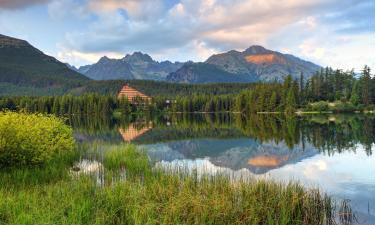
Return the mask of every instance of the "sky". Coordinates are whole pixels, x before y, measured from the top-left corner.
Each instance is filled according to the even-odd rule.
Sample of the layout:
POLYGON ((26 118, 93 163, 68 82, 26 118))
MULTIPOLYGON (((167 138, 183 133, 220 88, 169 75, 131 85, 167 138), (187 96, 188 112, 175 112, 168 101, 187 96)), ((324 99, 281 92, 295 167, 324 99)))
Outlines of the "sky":
POLYGON ((120 58, 135 51, 147 53, 156 60, 185 61, 205 61, 210 55, 235 49, 241 51, 252 45, 261 45, 272 50, 288 53, 323 66, 329 66, 346 70, 354 69, 359 70, 365 65, 375 68, 375 0, 163 0, 0 0, 0 34, 24 39, 45 53, 65 62, 78 66, 94 63, 105 55, 111 58, 120 58))

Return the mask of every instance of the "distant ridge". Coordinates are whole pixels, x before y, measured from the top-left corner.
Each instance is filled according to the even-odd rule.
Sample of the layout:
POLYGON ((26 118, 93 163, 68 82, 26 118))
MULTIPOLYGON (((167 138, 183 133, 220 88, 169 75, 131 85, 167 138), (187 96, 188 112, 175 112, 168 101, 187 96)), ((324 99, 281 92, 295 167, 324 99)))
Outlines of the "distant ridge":
MULTIPOLYGON (((0 35, 0 86, 5 86, 3 85, 11 86, 15 89, 19 88, 24 90, 26 94, 28 89, 33 90, 33 88, 57 89, 59 88, 62 90, 71 87, 79 86, 83 82, 89 80, 88 78, 79 73, 68 68, 67 65, 50 56, 46 55, 41 51, 32 46, 26 41, 10 37, 4 35, 0 35)), ((1 95, 4 88, 0 91, 1 95)))
POLYGON ((321 68, 321 67, 313 63, 303 60, 291 55, 269 50, 261 46, 254 45, 241 52, 233 50, 224 53, 212 55, 203 63, 187 64, 175 72, 170 74, 167 78, 168 81, 187 83, 203 83, 226 82, 238 82, 261 81, 281 81, 285 76, 290 75, 297 79, 302 72, 305 77, 309 77, 321 68))
POLYGON ((95 80, 127 79, 157 80, 165 80, 168 74, 175 71, 181 67, 184 63, 177 62, 173 63, 169 61, 158 62, 154 60, 147 54, 140 52, 135 52, 130 55, 128 54, 121 59, 111 59, 105 56, 100 59, 97 63, 91 65, 87 65, 79 68, 78 71, 83 74, 95 80))

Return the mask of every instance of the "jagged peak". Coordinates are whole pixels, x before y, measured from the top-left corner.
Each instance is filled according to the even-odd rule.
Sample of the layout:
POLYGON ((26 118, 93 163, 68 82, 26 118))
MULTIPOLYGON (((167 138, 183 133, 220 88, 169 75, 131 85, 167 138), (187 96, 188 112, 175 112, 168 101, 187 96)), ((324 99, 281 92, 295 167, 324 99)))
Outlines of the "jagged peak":
POLYGON ((258 45, 253 45, 251 46, 244 51, 244 53, 249 54, 262 54, 271 52, 271 51, 267 49, 262 46, 258 45))
POLYGON ((125 61, 136 60, 140 60, 148 62, 153 62, 154 60, 147 54, 143 53, 139 51, 135 52, 132 52, 134 53, 130 55, 128 54, 122 59, 125 61))
POLYGON ((239 51, 235 50, 231 50, 226 53, 232 54, 236 54, 241 53, 239 51))
POLYGON ((106 56, 101 57, 98 62, 99 63, 103 63, 111 61, 111 59, 106 56))

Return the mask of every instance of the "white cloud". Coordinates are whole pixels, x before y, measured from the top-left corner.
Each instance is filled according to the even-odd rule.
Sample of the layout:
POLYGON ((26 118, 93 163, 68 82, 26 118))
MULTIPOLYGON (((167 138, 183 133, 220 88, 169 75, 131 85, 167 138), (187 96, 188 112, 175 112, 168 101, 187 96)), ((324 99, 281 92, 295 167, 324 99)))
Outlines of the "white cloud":
POLYGON ((134 20, 152 20, 159 17, 163 12, 163 4, 161 0, 90 0, 88 4, 88 8, 99 14, 104 13, 111 13, 120 9, 125 11, 130 18, 134 20))
POLYGON ((80 52, 76 50, 67 49, 63 47, 60 46, 60 48, 57 54, 56 58, 61 61, 63 62, 67 62, 70 64, 78 67, 82 65, 92 64, 98 61, 104 55, 109 57, 110 58, 116 58, 118 59, 123 57, 123 55, 117 53, 111 52, 86 53, 80 52))
MULTIPOLYGON (((61 44, 70 51, 87 55, 96 55, 104 52, 120 55, 134 51, 142 51, 154 55, 157 59, 184 60, 201 60, 207 58, 210 54, 233 49, 242 50, 253 44, 260 44, 272 49, 285 51, 322 65, 326 65, 348 69, 353 66, 357 68, 364 64, 375 65, 374 59, 370 57, 374 44, 370 40, 374 35, 343 34, 336 31, 337 23, 334 18, 343 17, 349 5, 356 5, 356 1, 350 0, 340 1, 339 5, 337 0, 313 0, 309 1, 289 0, 271 0, 267 1, 259 0, 182 0, 171 6, 167 6, 165 1, 137 0, 86 0, 86 4, 80 7, 81 12, 89 12, 97 18, 89 24, 86 29, 76 32, 68 32, 65 39, 61 44)), ((59 4, 55 3, 50 5, 51 11, 60 9, 59 4)), ((353 21, 339 20, 348 23, 353 25, 353 21)), ((62 0, 71 3, 75 0, 62 0)))
POLYGON ((302 44, 298 46, 301 51, 302 55, 310 58, 314 58, 317 60, 321 60, 324 56, 326 52, 326 50, 325 49, 321 47, 317 47, 317 45, 312 43, 312 41, 310 40, 305 40, 302 44))
POLYGON ((49 3, 47 7, 49 16, 54 19, 65 19, 65 18, 73 15, 74 17, 81 18, 81 19, 86 18, 89 16, 89 12, 87 8, 85 6, 74 0, 54 0, 49 3))

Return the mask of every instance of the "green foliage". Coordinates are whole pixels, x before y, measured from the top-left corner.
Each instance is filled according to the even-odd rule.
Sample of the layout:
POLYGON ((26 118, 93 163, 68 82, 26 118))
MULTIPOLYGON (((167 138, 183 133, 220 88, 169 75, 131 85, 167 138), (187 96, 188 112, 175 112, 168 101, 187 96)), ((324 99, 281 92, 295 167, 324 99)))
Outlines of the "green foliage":
POLYGON ((286 104, 286 112, 289 113, 293 113, 295 111, 296 105, 296 99, 295 94, 293 88, 290 88, 287 95, 286 104))
POLYGON ((5 167, 23 165, 32 165, 45 163, 51 160, 55 155, 64 153, 74 150, 75 142, 72 133, 72 129, 64 124, 63 121, 53 116, 46 116, 38 114, 29 114, 9 112, 2 112, 0 115, 0 167, 5 167))
POLYGON ((339 113, 344 112, 352 112, 356 110, 356 108, 351 102, 347 102, 338 101, 331 103, 329 106, 329 110, 339 113))
MULTIPOLYGON (((152 165, 148 164, 146 168, 138 168, 141 170, 126 170, 126 180, 119 179, 119 174, 104 170, 104 185, 98 186, 97 177, 83 174, 78 177, 56 175, 56 179, 43 180, 40 184, 19 181, 15 183, 7 179, 0 179, 5 184, 0 186, 0 223, 20 225, 25 224, 280 224, 326 224, 332 222, 335 215, 333 211, 334 204, 331 198, 314 189, 304 189, 301 185, 293 183, 287 184, 282 184, 271 181, 245 179, 233 181, 224 175, 211 176, 205 175, 198 178, 196 174, 183 171, 167 171, 160 169, 150 170, 152 165)), ((124 155, 133 159, 143 161, 146 156, 142 153, 136 153, 134 147, 125 147, 129 152, 124 155)), ((0 172, 0 178, 9 177, 7 172, 0 172)), ((68 175, 69 169, 58 167, 63 172, 68 175)), ((19 170, 18 178, 29 173, 24 174, 19 170)), ((52 178, 52 175, 44 174, 48 177, 52 178)))
POLYGON ((329 107, 329 103, 325 101, 320 101, 318 102, 310 103, 308 106, 308 110, 321 112, 328 111, 329 107))
POLYGON ((149 161, 147 155, 139 150, 138 151, 134 145, 130 145, 114 146, 106 150, 104 154, 104 158, 103 162, 105 167, 111 170, 125 170, 131 173, 142 173, 146 172, 149 168, 149 161))
POLYGON ((371 105, 369 104, 373 103, 373 86, 371 81, 370 68, 366 66, 365 67, 363 70, 362 75, 360 80, 361 84, 362 103, 365 105, 371 105))
POLYGON ((355 81, 353 86, 351 94, 350 101, 352 104, 357 105, 360 103, 361 97, 360 99, 360 94, 359 81, 355 81))

